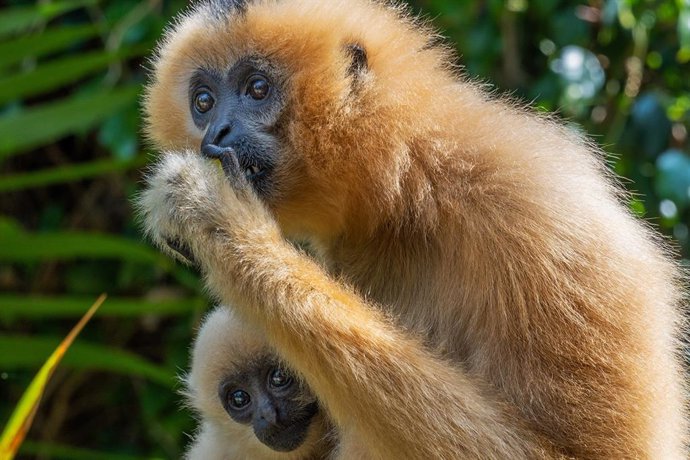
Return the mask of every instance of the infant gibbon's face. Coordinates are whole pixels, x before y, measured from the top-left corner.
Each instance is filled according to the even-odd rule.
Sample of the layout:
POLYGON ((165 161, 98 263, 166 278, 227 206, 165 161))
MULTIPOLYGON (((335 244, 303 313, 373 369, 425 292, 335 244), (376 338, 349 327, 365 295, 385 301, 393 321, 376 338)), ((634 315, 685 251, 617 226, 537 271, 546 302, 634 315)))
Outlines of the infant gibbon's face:
POLYGON ((264 444, 274 450, 282 452, 290 452, 300 447, 306 438, 309 427, 318 410, 316 399, 310 392, 270 355, 264 355, 250 360, 222 379, 218 387, 218 395, 225 410, 235 422, 251 426, 256 437, 264 444))
POLYGON ((302 380, 284 366, 259 332, 239 319, 231 309, 220 306, 210 312, 203 322, 193 347, 191 369, 186 380, 187 388, 186 395, 191 405, 201 417, 201 429, 190 452, 189 459, 217 458, 224 451, 227 455, 231 450, 230 458, 277 458, 284 457, 267 451, 290 453, 286 458, 311 458, 328 448, 327 441, 323 441, 327 430, 316 398, 302 380))

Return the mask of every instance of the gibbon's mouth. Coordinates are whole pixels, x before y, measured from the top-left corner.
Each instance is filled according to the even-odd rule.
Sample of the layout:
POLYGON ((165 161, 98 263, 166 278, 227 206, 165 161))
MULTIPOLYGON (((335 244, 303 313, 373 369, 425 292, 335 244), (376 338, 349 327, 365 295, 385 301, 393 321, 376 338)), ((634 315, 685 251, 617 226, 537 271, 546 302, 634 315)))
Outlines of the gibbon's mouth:
POLYGON ((295 450, 303 444, 307 437, 312 420, 318 411, 318 403, 311 403, 305 409, 304 415, 287 426, 275 427, 277 429, 260 432, 255 434, 260 441, 272 449, 279 452, 290 452, 295 450))
POLYGON ((249 156, 231 147, 222 147, 212 144, 205 144, 201 150, 203 155, 210 158, 219 160, 227 176, 233 178, 241 173, 250 183, 254 183, 266 174, 266 168, 257 162, 251 160, 249 156))
POLYGON ((301 446, 304 442, 306 438, 308 426, 293 425, 293 426, 279 428, 279 431, 273 432, 254 433, 261 442, 273 450, 280 452, 292 452, 301 446))

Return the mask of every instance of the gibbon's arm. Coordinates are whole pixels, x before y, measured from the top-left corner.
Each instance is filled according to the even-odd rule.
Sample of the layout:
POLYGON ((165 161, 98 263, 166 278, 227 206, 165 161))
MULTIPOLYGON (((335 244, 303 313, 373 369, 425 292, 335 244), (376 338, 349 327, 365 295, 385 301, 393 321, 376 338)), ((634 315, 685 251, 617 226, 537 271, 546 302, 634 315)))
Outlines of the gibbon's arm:
POLYGON ((530 431, 509 405, 504 403, 487 385, 436 358, 419 343, 394 328, 382 315, 352 292, 328 277, 320 267, 285 241, 273 219, 239 174, 230 173, 233 185, 210 162, 191 152, 164 154, 149 179, 149 187, 140 202, 151 237, 164 248, 174 247, 181 253, 191 253, 205 274, 210 290, 264 330, 269 341, 292 368, 301 373, 342 432, 341 456, 347 457, 349 443, 359 452, 364 445, 368 456, 375 458, 549 458, 557 456, 547 441, 530 431))

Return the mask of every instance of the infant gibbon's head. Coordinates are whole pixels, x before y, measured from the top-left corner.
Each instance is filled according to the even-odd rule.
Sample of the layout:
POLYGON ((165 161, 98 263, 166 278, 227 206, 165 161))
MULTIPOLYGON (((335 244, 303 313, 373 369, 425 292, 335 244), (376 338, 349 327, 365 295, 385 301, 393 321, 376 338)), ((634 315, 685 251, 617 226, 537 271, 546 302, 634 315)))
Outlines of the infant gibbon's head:
POLYGON ((191 405, 200 416, 200 429, 187 455, 188 460, 204 460, 245 458, 268 459, 303 459, 323 456, 327 447, 327 429, 315 398, 305 385, 285 368, 256 331, 244 324, 228 308, 218 307, 207 316, 197 338, 193 349, 191 370, 186 380, 186 395, 191 405))

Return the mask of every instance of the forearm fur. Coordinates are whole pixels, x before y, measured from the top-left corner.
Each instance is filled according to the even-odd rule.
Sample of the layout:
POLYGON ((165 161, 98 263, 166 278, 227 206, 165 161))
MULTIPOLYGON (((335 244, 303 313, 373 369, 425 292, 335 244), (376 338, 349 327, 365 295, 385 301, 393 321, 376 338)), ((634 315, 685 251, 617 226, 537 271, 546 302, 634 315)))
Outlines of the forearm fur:
POLYGON ((305 376, 306 381, 325 404, 336 424, 354 431, 364 445, 377 447, 371 454, 374 458, 506 458, 553 458, 554 454, 545 441, 529 430, 509 405, 499 399, 486 383, 473 379, 436 358, 416 341, 395 330, 381 314, 350 291, 329 279, 322 269, 284 241, 267 239, 254 245, 224 244, 224 237, 217 237, 204 262, 209 287, 218 296, 241 310, 244 315, 267 332, 268 340, 292 366, 305 376), (230 272, 226 261, 230 256, 238 261, 230 272), (240 253, 226 254, 230 247, 246 247, 240 253))

